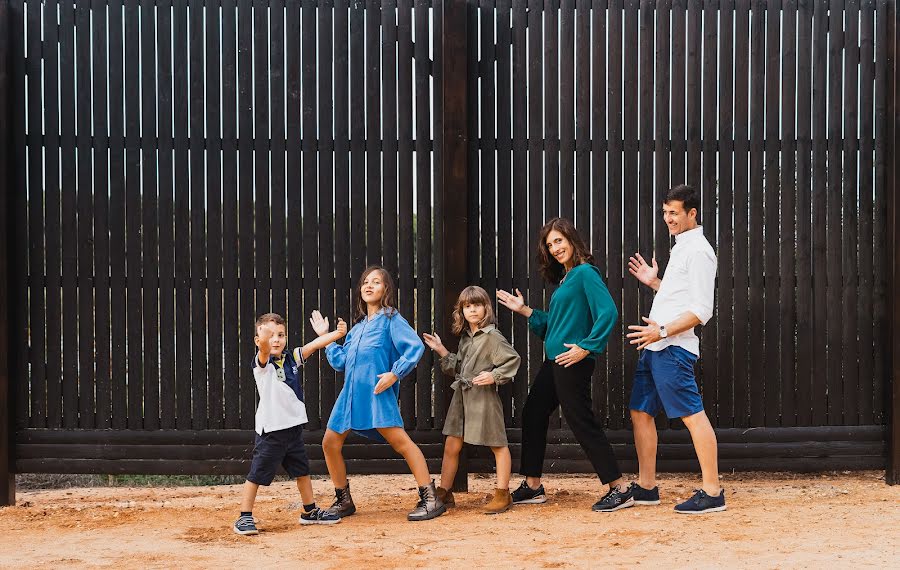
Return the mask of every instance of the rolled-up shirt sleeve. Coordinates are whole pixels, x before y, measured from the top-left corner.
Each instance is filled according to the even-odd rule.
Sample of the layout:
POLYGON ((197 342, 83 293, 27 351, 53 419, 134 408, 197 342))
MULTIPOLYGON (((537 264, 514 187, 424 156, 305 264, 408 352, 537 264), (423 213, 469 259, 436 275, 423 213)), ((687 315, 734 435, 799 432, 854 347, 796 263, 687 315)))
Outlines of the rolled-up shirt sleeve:
POLYGON ((692 313, 705 325, 712 317, 714 309, 714 300, 715 280, 717 269, 716 257, 705 251, 699 251, 690 256, 687 262, 687 273, 689 282, 690 302, 688 310, 692 313))

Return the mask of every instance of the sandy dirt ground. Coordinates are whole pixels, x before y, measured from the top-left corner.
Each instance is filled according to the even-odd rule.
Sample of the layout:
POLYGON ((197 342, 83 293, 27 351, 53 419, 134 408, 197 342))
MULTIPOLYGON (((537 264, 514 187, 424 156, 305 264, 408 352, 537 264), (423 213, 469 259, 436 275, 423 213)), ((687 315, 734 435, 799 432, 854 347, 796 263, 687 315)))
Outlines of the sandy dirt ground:
MULTIPOLYGON (((18 492, 16 507, 0 508, 0 567, 220 567, 231 564, 246 568, 273 567, 349 568, 474 567, 517 568, 612 567, 842 568, 849 567, 900 568, 900 487, 885 486, 883 472, 808 474, 732 474, 723 476, 729 511, 705 516, 678 515, 671 510, 676 501, 689 496, 698 479, 692 475, 664 475, 660 477, 661 506, 636 507, 611 514, 593 513, 589 507, 601 495, 597 479, 584 476, 550 476, 544 479, 550 500, 542 505, 523 505, 493 517, 479 512, 494 485, 491 478, 470 475, 470 492, 457 495, 457 507, 434 521, 411 523, 404 518, 416 501, 412 476, 356 476, 351 481, 358 513, 333 526, 301 526, 297 522, 300 496, 292 482, 276 483, 261 492, 254 512, 262 534, 241 538, 230 530, 238 510, 240 486, 155 488, 85 488, 18 492)), ((330 504, 332 489, 327 479, 313 481, 318 501, 330 504)))

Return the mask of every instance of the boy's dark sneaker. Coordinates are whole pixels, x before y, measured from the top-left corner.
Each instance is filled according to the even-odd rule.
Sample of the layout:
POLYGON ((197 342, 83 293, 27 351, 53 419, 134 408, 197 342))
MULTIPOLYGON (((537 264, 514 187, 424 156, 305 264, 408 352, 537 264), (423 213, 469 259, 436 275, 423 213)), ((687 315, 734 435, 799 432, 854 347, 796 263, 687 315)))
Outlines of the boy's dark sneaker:
POLYGON ((634 506, 635 502, 631 486, 623 492, 619 490, 617 486, 613 488, 591 507, 594 512, 613 512, 622 509, 634 506))
POLYGON ((335 524, 341 522, 341 517, 329 509, 328 510, 317 507, 314 507, 311 511, 301 513, 299 520, 299 523, 304 525, 317 524, 335 524))
POLYGON ((544 488, 542 484, 536 489, 530 488, 526 480, 523 480, 519 487, 511 493, 512 503, 514 504, 538 504, 545 503, 547 499, 544 488))
POLYGON ((327 511, 339 519, 352 515, 356 512, 356 508, 351 497, 348 480, 346 487, 341 489, 335 488, 335 495, 336 499, 335 501, 327 511))
POLYGON ((630 489, 634 499, 634 504, 639 505, 656 505, 660 504, 658 486, 656 486, 652 489, 645 489, 635 482, 631 482, 630 489))
POLYGON ((694 495, 686 501, 678 505, 674 508, 675 512, 682 514, 699 514, 724 511, 726 510, 724 489, 721 489, 719 495, 714 497, 707 494, 704 490, 700 489, 695 491, 694 495))
POLYGON ((240 535, 255 535, 259 534, 258 530, 255 524, 255 519, 251 516, 242 516, 234 522, 233 528, 234 532, 240 535))

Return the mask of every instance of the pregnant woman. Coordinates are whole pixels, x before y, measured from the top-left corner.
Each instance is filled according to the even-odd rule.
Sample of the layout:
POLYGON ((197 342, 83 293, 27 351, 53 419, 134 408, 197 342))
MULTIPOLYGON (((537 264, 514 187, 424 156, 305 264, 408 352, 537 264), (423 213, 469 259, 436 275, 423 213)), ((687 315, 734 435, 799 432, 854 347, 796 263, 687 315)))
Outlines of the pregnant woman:
POLYGON ((529 328, 545 342, 545 359, 532 384, 524 406, 520 473, 527 477, 512 494, 513 504, 543 503, 547 499, 541 480, 550 415, 559 407, 602 483, 608 486, 608 492, 592 506, 593 511, 610 512, 632 506, 634 502, 631 489, 624 482, 611 446, 598 419, 592 411, 591 381, 596 355, 603 351, 618 315, 617 310, 588 249, 571 222, 562 218, 553 218, 541 229, 537 257, 542 277, 549 283, 560 285, 552 296, 548 311, 534 309, 525 304, 524 296, 517 289, 514 294, 502 290, 497 293, 499 303, 527 318, 529 328))

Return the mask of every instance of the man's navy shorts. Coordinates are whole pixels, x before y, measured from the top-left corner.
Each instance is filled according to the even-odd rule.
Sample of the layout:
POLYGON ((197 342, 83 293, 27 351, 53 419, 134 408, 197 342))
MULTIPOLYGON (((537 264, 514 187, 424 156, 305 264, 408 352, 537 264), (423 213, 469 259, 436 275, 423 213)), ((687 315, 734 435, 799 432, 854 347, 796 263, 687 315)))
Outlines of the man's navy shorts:
POLYGON ((668 418, 683 418, 704 410, 701 396, 698 389, 694 372, 694 366, 698 357, 683 348, 676 346, 669 346, 659 351, 643 350, 638 362, 629 407, 633 410, 642 411, 654 417, 664 409, 668 418))
POLYGON ((255 445, 249 474, 246 480, 264 486, 270 485, 273 480, 279 465, 283 466, 289 477, 294 478, 310 475, 309 462, 302 437, 302 426, 298 425, 290 428, 256 435, 255 445))

